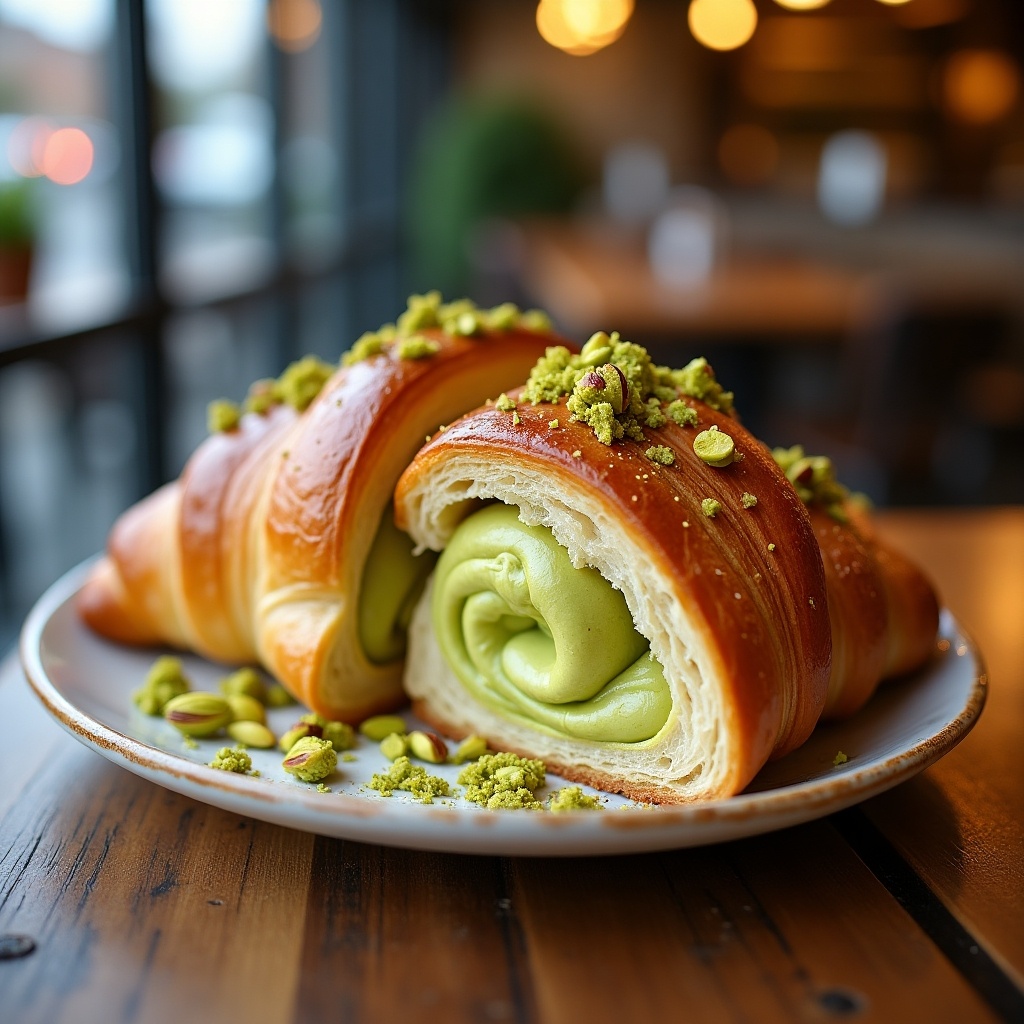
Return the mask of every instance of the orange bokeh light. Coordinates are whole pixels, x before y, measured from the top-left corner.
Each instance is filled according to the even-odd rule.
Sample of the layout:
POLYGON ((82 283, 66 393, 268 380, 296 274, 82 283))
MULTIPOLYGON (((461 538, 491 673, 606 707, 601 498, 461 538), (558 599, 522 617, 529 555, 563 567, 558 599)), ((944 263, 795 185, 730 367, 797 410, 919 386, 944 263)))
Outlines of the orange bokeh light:
POLYGON ((267 11, 267 20, 269 32, 279 48, 290 53, 297 53, 310 47, 320 35, 322 21, 322 10, 318 0, 272 0, 267 11))
POLYGON ((536 10, 536 21, 539 33, 551 45, 575 56, 585 56, 605 47, 620 37, 634 10, 634 0, 541 0, 536 10))
POLYGON ((947 62, 943 78, 943 93, 948 110, 956 119, 973 124, 988 124, 1002 119, 1014 108, 1020 92, 1020 70, 1007 54, 993 50, 962 50, 953 54, 947 62))
POLYGON ((94 146, 88 135, 79 128, 61 128, 52 132, 47 139, 43 148, 40 166, 41 173, 57 184, 64 185, 72 185, 82 181, 88 174, 92 167, 94 158, 94 146))
POLYGON ((746 43, 752 36, 756 28, 758 19, 757 12, 752 0, 692 0, 688 12, 688 24, 696 40, 708 48, 721 51, 733 50, 746 43))
POLYGON ((830 2, 830 0, 775 0, 776 3, 789 10, 798 11, 803 11, 817 9, 824 6, 830 2))

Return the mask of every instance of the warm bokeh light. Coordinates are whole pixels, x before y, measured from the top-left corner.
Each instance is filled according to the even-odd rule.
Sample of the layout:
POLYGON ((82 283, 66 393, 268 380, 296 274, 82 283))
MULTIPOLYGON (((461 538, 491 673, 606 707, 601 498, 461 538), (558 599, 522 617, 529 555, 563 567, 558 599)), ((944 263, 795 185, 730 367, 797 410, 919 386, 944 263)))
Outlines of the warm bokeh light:
POLYGON ((906 4, 911 2, 911 0, 879 0, 879 2, 884 4, 888 6, 902 6, 906 4))
POLYGON ((741 46, 751 38, 757 25, 757 12, 752 0, 692 0, 688 13, 688 24, 695 38, 703 45, 711 49, 722 51, 732 50, 741 46))
POLYGON ((55 183, 62 185, 73 185, 83 180, 92 168, 94 157, 94 146, 88 135, 79 128, 62 128, 52 132, 47 139, 43 150, 40 168, 43 174, 55 183))
POLYGON ((282 50, 291 53, 297 53, 310 47, 319 36, 322 22, 322 10, 318 0, 272 0, 267 11, 268 30, 276 43, 282 50))
POLYGON ((794 11, 804 11, 818 9, 828 4, 832 0, 775 0, 776 3, 782 7, 794 11))
POLYGON ((30 117, 19 122, 10 133, 8 140, 7 153, 10 164, 16 172, 24 177, 39 177, 44 173, 43 166, 44 152, 48 141, 54 130, 52 125, 41 119, 30 117))
POLYGON ((951 23, 961 19, 968 12, 969 0, 916 0, 913 4, 903 6, 894 12, 894 16, 898 23, 905 27, 917 29, 928 28, 951 23))
POLYGON ((755 186, 765 183, 777 168, 779 160, 779 145, 777 139, 768 129, 756 124, 739 124, 731 127, 722 135, 718 147, 718 157, 721 168, 730 181, 740 186, 755 186))
POLYGON ((634 0, 541 0, 536 10, 536 24, 541 35, 550 45, 576 56, 585 56, 600 50, 619 38, 633 12, 634 0))
POLYGON ((971 124, 988 124, 1002 119, 1014 108, 1020 92, 1020 71, 1012 59, 1003 52, 991 50, 963 50, 953 54, 947 62, 943 78, 943 91, 946 105, 951 115, 957 119, 971 124))

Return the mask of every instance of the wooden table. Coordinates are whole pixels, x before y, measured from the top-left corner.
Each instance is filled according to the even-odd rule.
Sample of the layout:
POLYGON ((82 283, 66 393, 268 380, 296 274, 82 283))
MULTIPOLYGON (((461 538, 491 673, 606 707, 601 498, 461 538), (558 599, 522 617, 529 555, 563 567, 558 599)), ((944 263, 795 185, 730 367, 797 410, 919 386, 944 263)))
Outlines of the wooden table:
POLYGON ((696 336, 709 343, 719 339, 748 343, 817 341, 842 339, 873 315, 879 296, 873 275, 802 258, 729 256, 713 269, 708 278, 693 285, 671 286, 660 281, 652 270, 641 239, 603 224, 579 224, 567 221, 538 221, 523 225, 522 282, 532 301, 549 311, 568 335, 584 337, 595 330, 619 330, 627 339, 684 339, 696 336))
POLYGON ((0 685, 0 933, 30 936, 37 948, 22 958, 0 960, 0 1018, 5 1024, 121 1022, 462 1021, 826 1021, 971 1022, 1024 1017, 1024 509, 885 514, 883 531, 929 567, 947 603, 978 640, 991 670, 990 702, 977 728, 954 752, 913 780, 858 808, 777 834, 701 849, 638 856, 586 859, 508 859, 430 854, 374 847, 297 833, 213 809, 140 780, 76 743, 47 717, 9 658, 0 685))

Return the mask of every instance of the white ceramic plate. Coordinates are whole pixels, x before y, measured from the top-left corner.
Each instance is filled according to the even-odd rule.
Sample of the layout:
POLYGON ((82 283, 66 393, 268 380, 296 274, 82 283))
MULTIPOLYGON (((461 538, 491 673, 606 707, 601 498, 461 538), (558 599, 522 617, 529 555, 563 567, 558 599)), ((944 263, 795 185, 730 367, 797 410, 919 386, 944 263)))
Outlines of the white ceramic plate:
MULTIPOLYGON (((681 807, 644 808, 616 796, 602 795, 604 811, 568 814, 487 811, 458 798, 423 806, 404 793, 385 799, 364 785, 388 764, 375 745, 365 740, 327 781, 332 792, 325 794, 284 774, 277 751, 250 751, 261 777, 242 776, 208 768, 206 763, 226 740, 204 740, 189 750, 171 725, 139 713, 130 700, 158 651, 128 649, 99 639, 80 624, 72 603, 88 566, 81 566, 54 584, 31 612, 21 635, 21 656, 28 679, 47 709, 72 735, 113 762, 164 787, 224 809, 301 830, 348 839, 429 850, 506 855, 585 855, 643 851, 708 844, 786 827, 831 813, 885 790, 919 772, 956 745, 974 724, 984 703, 987 680, 978 653, 948 613, 943 614, 937 652, 929 667, 910 678, 883 687, 866 709, 847 722, 820 727, 800 750, 766 767, 744 793, 733 798, 681 807), (832 763, 840 750, 850 759, 837 767, 832 763)), ((225 670, 198 657, 183 658, 195 688, 213 690, 225 670)), ((292 708, 271 711, 270 726, 279 734, 294 722, 302 709, 292 708)), ((456 781, 457 766, 431 766, 430 771, 456 781)), ((550 776, 540 798, 564 783, 550 776)))

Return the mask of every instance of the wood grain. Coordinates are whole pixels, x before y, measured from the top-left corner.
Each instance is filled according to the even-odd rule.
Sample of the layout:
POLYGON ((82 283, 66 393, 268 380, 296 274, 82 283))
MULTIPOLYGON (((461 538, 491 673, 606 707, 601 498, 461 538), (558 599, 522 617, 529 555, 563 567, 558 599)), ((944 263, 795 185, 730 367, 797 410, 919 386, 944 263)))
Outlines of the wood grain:
MULTIPOLYGON (((618 858, 519 860, 418 853, 318 838, 245 819, 172 794, 111 765, 67 736, 48 718, 9 659, 0 672, 0 933, 24 933, 36 939, 36 953, 0 963, 0 1018, 6 1024, 154 1024, 232 1020, 274 1024, 336 1020, 588 1022, 645 1020, 756 1021, 988 1021, 990 1008, 827 821, 707 849, 618 858)), ((984 949, 1015 978, 1024 962, 1023 806, 1016 749, 1024 733, 1024 655, 1014 625, 1023 605, 1024 511, 885 516, 884 530, 920 558, 987 654, 992 672, 991 702, 974 734, 923 776, 865 805, 871 820, 984 949)))
POLYGON ((935 513, 889 513, 882 518, 883 533, 928 569, 947 604, 976 641, 988 666, 990 682, 987 706, 976 728, 958 748, 920 777, 865 805, 867 813, 932 889, 1019 986, 1024 989, 1024 777, 1021 766, 1024 711, 1024 509, 935 513))

